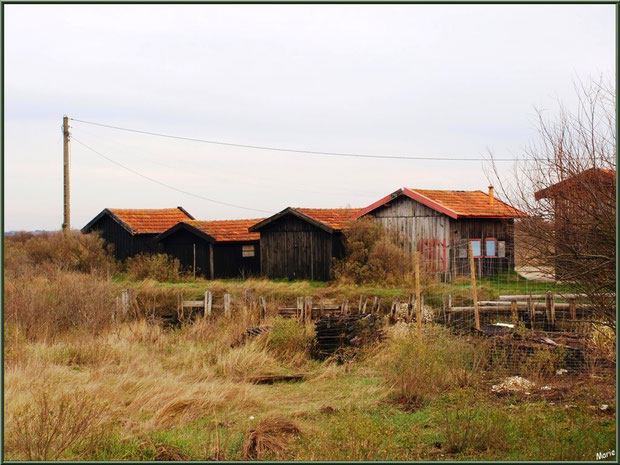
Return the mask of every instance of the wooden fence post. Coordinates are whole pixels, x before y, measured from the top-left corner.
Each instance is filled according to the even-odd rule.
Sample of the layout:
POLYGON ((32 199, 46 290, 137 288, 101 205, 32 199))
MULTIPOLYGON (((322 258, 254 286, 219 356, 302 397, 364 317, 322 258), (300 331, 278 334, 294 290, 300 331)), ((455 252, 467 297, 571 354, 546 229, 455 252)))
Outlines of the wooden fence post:
POLYGON ((379 314, 380 306, 380 300, 378 296, 375 296, 374 299, 373 304, 371 308, 371 314, 379 314))
POLYGON ((319 313, 318 318, 322 318, 323 314, 324 314, 324 310, 325 306, 324 301, 322 298, 320 298, 319 303, 319 313))
POLYGON ((347 314, 349 313, 349 304, 348 299, 344 299, 341 306, 341 313, 346 315, 347 314))
POLYGON ((210 318, 212 313, 212 294, 209 290, 204 293, 204 316, 210 318))
POLYGON ((511 309, 512 323, 516 325, 518 321, 518 316, 517 301, 515 300, 511 300, 510 307, 511 305, 511 309))
POLYGON ((261 321, 265 319, 266 315, 266 300, 264 296, 260 296, 259 299, 259 321, 261 321))
POLYGON ((480 321, 478 299, 477 294, 476 275, 475 262, 474 260, 472 243, 473 242, 469 241, 469 247, 470 265, 472 281, 472 294, 474 303, 475 325, 476 329, 479 331, 481 330, 480 321))
POLYGON ((296 312, 297 314, 297 319, 299 320, 303 319, 304 305, 304 298, 300 296, 301 297, 297 297, 297 304, 296 302, 297 308, 296 312))
POLYGON ((534 304, 532 296, 530 291, 530 294, 528 298, 528 309, 530 317, 530 323, 532 332, 535 328, 535 316, 536 318, 534 304))
POLYGON ((305 298, 305 303, 304 307, 303 318, 302 320, 304 323, 310 319, 312 319, 312 297, 308 296, 306 297, 305 298))
POLYGON ((570 298, 569 301, 569 310, 572 321, 577 319, 576 308, 576 302, 575 298, 570 298))
POLYGON ((123 289, 121 293, 121 302, 123 315, 124 315, 128 312, 130 305, 129 292, 127 289, 123 289))
POLYGON ((231 298, 230 294, 226 293, 228 294, 224 294, 224 313, 226 317, 231 317, 231 298))
POLYGON ((414 256, 415 276, 416 300, 416 309, 417 329, 418 337, 420 341, 422 337, 422 314, 421 310, 422 302, 421 298, 420 279, 420 273, 419 269, 420 267, 419 260, 420 262, 419 252, 415 252, 414 256))
POLYGON ((184 320, 184 312, 183 307, 184 299, 183 294, 179 294, 177 298, 177 315, 179 320, 182 321, 184 320))

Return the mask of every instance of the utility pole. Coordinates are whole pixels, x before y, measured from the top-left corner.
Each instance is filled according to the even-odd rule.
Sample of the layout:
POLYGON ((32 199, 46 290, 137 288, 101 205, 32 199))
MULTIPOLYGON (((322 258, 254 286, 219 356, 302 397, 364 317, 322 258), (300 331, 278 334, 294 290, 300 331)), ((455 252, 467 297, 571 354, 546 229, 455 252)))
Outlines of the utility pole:
POLYGON ((63 150, 64 166, 63 194, 64 212, 62 228, 65 234, 69 234, 71 229, 70 220, 70 188, 69 165, 69 142, 70 138, 68 116, 63 116, 63 126, 64 146, 63 150))

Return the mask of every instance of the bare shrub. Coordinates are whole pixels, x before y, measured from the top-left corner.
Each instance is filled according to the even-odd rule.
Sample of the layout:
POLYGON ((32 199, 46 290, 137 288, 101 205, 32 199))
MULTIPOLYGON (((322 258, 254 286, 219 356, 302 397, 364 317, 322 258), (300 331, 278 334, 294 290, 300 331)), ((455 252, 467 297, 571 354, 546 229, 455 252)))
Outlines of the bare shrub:
POLYGON ((134 280, 153 279, 160 282, 173 281, 177 281, 182 277, 180 261, 165 254, 140 254, 136 256, 128 258, 126 262, 127 273, 130 278, 134 280))
POLYGON ((16 458, 29 460, 57 460, 70 448, 82 448, 90 446, 103 431, 106 409, 100 404, 83 392, 78 390, 71 393, 63 393, 58 396, 53 397, 44 390, 38 389, 33 394, 32 402, 19 410, 11 412, 7 420, 6 443, 7 453, 16 458))
POLYGON ((383 227, 369 218, 362 218, 349 223, 349 229, 345 232, 346 246, 346 256, 341 260, 335 260, 334 267, 335 278, 343 282, 352 282, 357 284, 368 283, 381 283, 396 284, 411 281, 412 260, 410 255, 397 245, 393 237, 387 233, 383 227))
POLYGON ((594 309, 594 320, 615 329, 616 319, 615 297, 616 279, 616 97, 615 85, 600 80, 576 86, 577 105, 572 109, 562 105, 556 114, 549 118, 542 110, 538 112, 539 137, 526 150, 522 161, 515 164, 514 171, 506 176, 500 175, 496 165, 492 163, 491 183, 499 186, 505 198, 510 199, 511 204, 529 215, 517 222, 519 262, 546 275, 552 274, 577 292, 586 294, 594 309))
POLYGON ((77 272, 54 270, 50 270, 46 275, 26 274, 16 277, 7 278, 5 282, 5 322, 17 325, 24 336, 30 340, 48 340, 69 329, 79 329, 89 331, 98 331, 111 322, 115 307, 117 294, 111 281, 91 275, 77 272))
POLYGON ((281 459, 288 444, 290 436, 300 434, 301 430, 296 424, 282 417, 263 418, 255 429, 249 431, 246 436, 243 445, 243 456, 244 460, 257 460, 262 458, 267 454, 272 454, 281 459))
POLYGON ((116 264, 114 258, 106 251, 104 239, 95 234, 83 234, 73 231, 69 234, 59 232, 42 235, 35 235, 18 240, 5 240, 6 249, 9 250, 9 261, 5 263, 5 271, 10 275, 21 271, 18 267, 24 263, 30 266, 38 267, 48 265, 66 271, 75 271, 89 273, 99 273, 110 274, 116 270, 116 264))

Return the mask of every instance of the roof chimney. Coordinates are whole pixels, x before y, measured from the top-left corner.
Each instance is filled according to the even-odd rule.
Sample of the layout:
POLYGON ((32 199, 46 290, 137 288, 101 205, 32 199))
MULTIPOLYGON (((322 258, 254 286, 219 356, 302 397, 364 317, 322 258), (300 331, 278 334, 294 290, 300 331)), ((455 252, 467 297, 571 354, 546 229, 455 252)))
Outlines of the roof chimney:
POLYGON ((489 185, 488 187, 489 205, 491 205, 491 207, 494 203, 494 189, 492 185, 489 185))

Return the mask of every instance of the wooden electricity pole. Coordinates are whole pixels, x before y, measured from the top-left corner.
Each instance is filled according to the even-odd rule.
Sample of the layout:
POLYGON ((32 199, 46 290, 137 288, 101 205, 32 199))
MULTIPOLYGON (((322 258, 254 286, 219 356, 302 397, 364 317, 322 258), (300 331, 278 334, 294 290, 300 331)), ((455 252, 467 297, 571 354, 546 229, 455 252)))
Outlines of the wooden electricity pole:
POLYGON ((70 138, 68 116, 63 116, 63 132, 64 146, 63 150, 64 166, 63 198, 64 212, 62 228, 66 235, 69 233, 71 228, 70 221, 70 189, 69 166, 69 142, 70 138))

